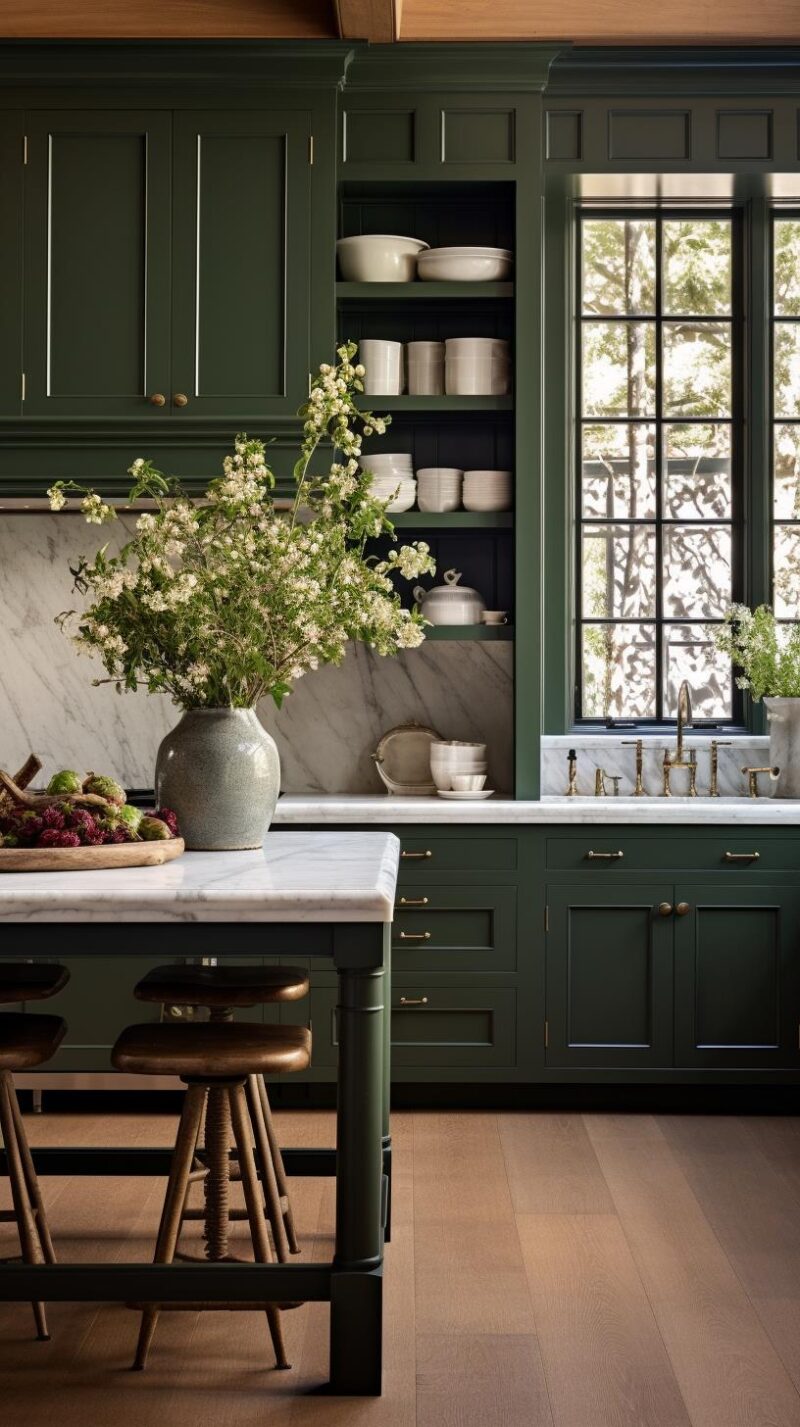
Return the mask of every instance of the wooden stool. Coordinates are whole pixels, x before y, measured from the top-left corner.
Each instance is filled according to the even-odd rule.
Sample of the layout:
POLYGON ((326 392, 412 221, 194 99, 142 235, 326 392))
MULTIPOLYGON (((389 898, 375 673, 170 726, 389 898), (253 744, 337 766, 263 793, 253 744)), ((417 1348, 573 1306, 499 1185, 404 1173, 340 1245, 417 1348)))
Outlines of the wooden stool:
MULTIPOLYGON (((236 966, 212 966, 176 964, 154 968, 137 984, 134 995, 142 1001, 207 1008, 212 1023, 231 1022, 235 1010, 270 1003, 297 1001, 309 993, 309 979, 305 972, 290 967, 236 966)), ((270 1160, 264 1185, 266 1208, 278 1260, 284 1262, 299 1251, 284 1165, 274 1124, 264 1077, 253 1075, 248 1083, 247 1092, 257 1137, 266 1135, 268 1150, 263 1153, 263 1161, 270 1160), (260 1101, 260 1114, 255 1107, 260 1101)), ((186 1207, 183 1218, 205 1217, 203 1211, 186 1207)), ((243 1211, 231 1210, 230 1219, 245 1217, 243 1211)), ((209 1097, 209 1110, 213 1118, 212 1097, 209 1097)))
POLYGON ((0 960, 0 1004, 15 1004, 46 999, 63 989, 69 980, 70 974, 67 968, 54 963, 6 962, 0 960))
MULTIPOLYGON (((119 1036, 111 1056, 115 1068, 128 1073, 179 1076, 187 1085, 155 1250, 154 1263, 173 1262, 191 1181, 200 1174, 206 1175, 206 1258, 212 1261, 231 1261, 227 1241, 229 1215, 230 1137, 233 1132, 256 1262, 273 1261, 251 1138, 252 1127, 261 1175, 266 1185, 271 1164, 266 1136, 259 1133, 260 1101, 248 1092, 254 1076, 305 1070, 310 1063, 311 1035, 305 1027, 226 1022, 167 1024, 152 1023, 130 1027, 119 1036), (206 1109, 205 1151, 208 1169, 191 1170, 206 1109)), ((144 1305, 134 1367, 143 1370, 161 1309, 187 1309, 185 1303, 144 1305)), ((288 1368, 278 1305, 264 1304, 278 1368, 288 1368)), ((252 1310, 255 1304, 207 1304, 200 1307, 252 1310)))
MULTIPOLYGON (((13 1076, 14 1071, 34 1069, 50 1059, 58 1047, 66 1031, 66 1023, 57 1016, 19 1013, 1 1013, 0 1018, 0 1129, 6 1152, 13 1205, 13 1210, 0 1213, 2 1222, 16 1222, 23 1261, 30 1264, 55 1263, 55 1255, 35 1170, 29 1148, 17 1099, 13 1076)), ((49 1340, 44 1304, 34 1301, 33 1309, 38 1339, 49 1340)), ((32 999, 31 990, 38 980, 35 976, 17 1000, 32 999)), ((27 972, 37 972, 45 968, 28 967, 27 972)), ((39 991, 44 996, 54 994, 52 990, 39 991)), ((64 968, 52 967, 51 972, 61 972, 64 968)), ((69 978, 66 972, 60 986, 69 978)), ((8 983, 13 991, 13 977, 8 983)), ((23 984, 20 977, 17 989, 23 984)))

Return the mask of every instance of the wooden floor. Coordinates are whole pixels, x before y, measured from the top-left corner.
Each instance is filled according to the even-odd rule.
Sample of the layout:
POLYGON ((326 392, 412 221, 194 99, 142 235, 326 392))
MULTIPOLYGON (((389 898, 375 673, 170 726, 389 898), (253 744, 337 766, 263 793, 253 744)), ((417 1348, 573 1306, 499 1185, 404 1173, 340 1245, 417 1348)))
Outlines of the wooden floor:
MULTIPOLYGON (((53 1341, 33 1342, 28 1307, 0 1305, 0 1419, 10 1427, 363 1427, 652 1427, 800 1427, 800 1119, 581 1114, 399 1113, 396 1117, 395 1239, 387 1251, 386 1393, 380 1400, 336 1400, 303 1395, 325 1379, 327 1309, 315 1304, 285 1315, 292 1373, 273 1373, 263 1314, 169 1314, 163 1316, 145 1374, 127 1372, 136 1337, 137 1317, 127 1309, 53 1304, 49 1311, 53 1341)), ((63 1259, 147 1259, 152 1248, 163 1185, 156 1181, 102 1181, 44 1180, 54 1238, 63 1259)), ((32 1142, 166 1144, 175 1128, 172 1117, 46 1115, 26 1118, 32 1142)), ((332 1183, 309 1179, 293 1184, 305 1256, 329 1257, 332 1249, 332 1183)), ((330 1144, 333 1118, 316 1112, 279 1117, 283 1143, 330 1144)), ((0 1253, 11 1247, 13 1229, 0 1225, 0 1253)))

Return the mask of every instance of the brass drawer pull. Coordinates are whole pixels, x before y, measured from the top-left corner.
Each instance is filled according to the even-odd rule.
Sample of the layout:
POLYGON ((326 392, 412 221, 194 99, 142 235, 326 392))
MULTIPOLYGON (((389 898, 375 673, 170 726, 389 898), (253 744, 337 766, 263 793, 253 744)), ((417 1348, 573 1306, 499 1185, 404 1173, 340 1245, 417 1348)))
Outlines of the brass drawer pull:
POLYGON ((417 898, 408 898, 401 896, 399 900, 399 906, 427 906, 429 902, 428 896, 424 896, 417 898))
POLYGON ((625 853, 621 850, 606 852, 598 852, 591 850, 586 853, 586 860, 605 860, 614 861, 623 859, 625 853))
POLYGON ((430 859, 433 855, 431 849, 421 851, 417 851, 401 850, 401 860, 409 860, 430 859))
POLYGON ((427 996, 412 998, 401 996, 399 1003, 401 1007, 410 1007, 423 1006, 428 1004, 428 1000, 427 996))
POLYGON ((427 931, 420 933, 408 933, 401 931, 399 935, 401 941, 428 941, 431 937, 431 933, 427 931))
POLYGON ((727 862, 738 862, 743 861, 747 862, 759 860, 760 856, 760 852, 756 850, 752 852, 737 853, 729 851, 724 852, 724 860, 727 862))

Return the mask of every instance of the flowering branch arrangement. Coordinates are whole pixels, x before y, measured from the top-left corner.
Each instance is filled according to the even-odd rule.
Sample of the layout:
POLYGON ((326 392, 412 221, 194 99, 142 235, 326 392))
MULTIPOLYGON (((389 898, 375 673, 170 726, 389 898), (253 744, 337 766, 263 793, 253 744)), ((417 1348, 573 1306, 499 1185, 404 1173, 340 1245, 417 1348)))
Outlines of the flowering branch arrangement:
POLYGON ((755 702, 764 697, 800 697, 800 627, 796 624, 784 627, 779 625, 772 609, 765 604, 751 611, 746 605, 733 604, 716 634, 716 646, 729 656, 739 672, 736 679, 737 687, 748 691, 755 702))
MULTIPOLYGON (((388 420, 357 409, 355 395, 363 390, 364 367, 354 364, 357 348, 351 343, 338 348, 338 364, 321 366, 303 409, 303 440, 294 472, 295 494, 289 508, 279 508, 274 498, 275 477, 267 464, 264 442, 239 434, 233 453, 223 460, 223 476, 211 482, 201 503, 193 501, 148 461, 138 458, 131 467, 131 503, 146 498, 155 508, 138 515, 135 537, 114 556, 105 544, 90 562, 82 557, 73 572, 76 589, 92 601, 82 612, 66 611, 57 620, 80 652, 99 656, 108 676, 93 683, 115 683, 118 692, 146 687, 149 692, 167 692, 180 708, 251 707, 268 694, 279 706, 298 677, 322 664, 341 664, 349 641, 363 642, 385 656, 424 641, 424 617, 402 607, 392 576, 413 580, 435 569, 427 543, 418 542, 390 551, 384 560, 367 553, 368 543, 381 535, 397 540, 384 503, 370 495, 371 474, 358 468, 363 437, 384 433, 388 420), (313 475, 312 462, 323 441, 333 446, 333 460, 324 476, 313 475)), ((52 510, 64 509, 71 492, 79 494, 86 522, 102 525, 115 519, 115 512, 95 491, 61 480, 48 490, 52 510)))

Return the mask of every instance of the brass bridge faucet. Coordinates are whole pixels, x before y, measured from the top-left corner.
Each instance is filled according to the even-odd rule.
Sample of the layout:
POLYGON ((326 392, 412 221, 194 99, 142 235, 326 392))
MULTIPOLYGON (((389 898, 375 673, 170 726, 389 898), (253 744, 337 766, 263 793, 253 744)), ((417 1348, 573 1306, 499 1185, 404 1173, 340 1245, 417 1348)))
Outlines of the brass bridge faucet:
POLYGON ((709 797, 719 797, 718 782, 718 748, 731 746, 731 740, 722 740, 712 739, 710 745, 710 774, 709 797))
POLYGON ((639 797, 646 796, 646 790, 643 781, 643 739, 640 738, 636 740, 623 741, 622 746, 634 746, 636 751, 635 754, 635 784, 633 792, 633 797, 639 797))
POLYGON ((672 796, 670 782, 671 772, 675 769, 687 769, 689 773, 689 797, 697 797, 697 763, 695 751, 691 751, 688 759, 684 759, 683 738, 684 730, 692 725, 692 714, 691 697, 688 681, 684 680, 681 684, 678 692, 676 749, 674 756, 665 748, 663 759, 663 784, 662 793, 664 797, 672 796))

